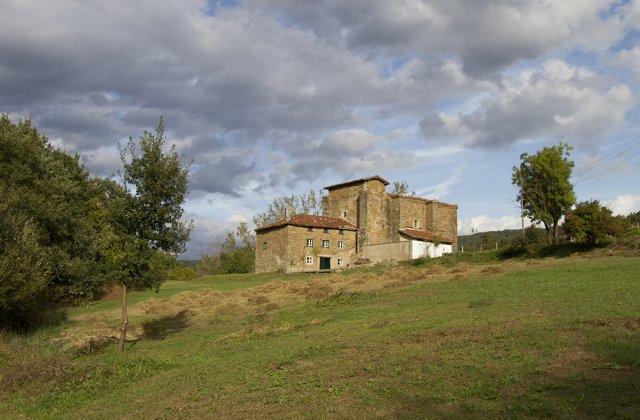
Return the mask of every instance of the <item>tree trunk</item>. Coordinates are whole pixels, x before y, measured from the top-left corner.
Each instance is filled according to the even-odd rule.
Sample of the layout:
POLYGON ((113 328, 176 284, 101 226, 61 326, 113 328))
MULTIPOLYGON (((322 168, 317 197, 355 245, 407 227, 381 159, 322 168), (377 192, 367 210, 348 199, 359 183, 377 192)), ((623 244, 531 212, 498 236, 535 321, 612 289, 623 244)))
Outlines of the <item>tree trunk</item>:
POLYGON ((125 344, 126 335, 128 322, 127 305, 127 290, 126 285, 122 285, 122 312, 120 332, 118 347, 117 349, 118 353, 123 353, 125 344))
POLYGON ((553 229, 553 244, 555 245, 557 244, 558 232, 558 223, 556 222, 554 222, 553 229))
POLYGON ((546 224, 548 223, 543 222, 547 236, 547 244, 550 245, 552 244, 552 234, 551 229, 549 225, 546 224))

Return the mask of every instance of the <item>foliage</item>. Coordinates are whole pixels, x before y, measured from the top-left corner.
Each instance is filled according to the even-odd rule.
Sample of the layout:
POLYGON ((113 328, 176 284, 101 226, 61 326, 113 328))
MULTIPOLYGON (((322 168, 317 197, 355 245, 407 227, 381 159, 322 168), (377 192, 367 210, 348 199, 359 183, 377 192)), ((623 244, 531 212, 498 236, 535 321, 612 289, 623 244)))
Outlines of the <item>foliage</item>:
POLYGON ((234 232, 228 232, 223 243, 218 247, 211 251, 205 251, 197 265, 197 270, 200 275, 250 273, 254 271, 255 252, 255 237, 248 228, 247 224, 243 222, 239 224, 234 232), (238 247, 237 239, 241 243, 238 247))
POLYGON ((578 203, 573 210, 569 211, 565 217, 564 229, 567 234, 579 241, 587 244, 593 246, 602 241, 608 236, 612 236, 619 235, 623 230, 622 221, 614 217, 611 210, 606 207, 601 205, 597 200, 592 200, 578 203))
POLYGON ((392 194, 394 194, 406 196, 414 196, 416 195, 415 191, 409 192, 409 186, 407 182, 405 181, 394 181, 393 183, 392 194))
POLYGON ((51 277, 51 259, 47 249, 40 244, 41 240, 31 221, 18 218, 5 211, 3 203, 0 203, 0 237, 2 241, 0 245, 0 324, 24 327, 33 314, 45 306, 49 282, 51 277))
POLYGON ((120 151, 124 174, 123 185, 129 194, 125 203, 125 216, 123 222, 126 232, 146 240, 153 249, 159 249, 175 255, 183 252, 193 224, 180 221, 183 214, 182 206, 188 192, 188 166, 184 166, 173 144, 166 153, 162 150, 165 144, 164 133, 164 121, 161 117, 154 134, 146 131, 137 142, 130 138, 128 142, 120 151))
POLYGON ((524 214, 533 221, 543 223, 549 238, 548 243, 556 243, 558 234, 558 225, 561 218, 571 207, 576 200, 570 178, 574 164, 569 158, 572 149, 569 145, 561 143, 556 146, 546 147, 532 155, 525 153, 520 156, 520 166, 513 168, 512 182, 520 188, 517 199, 522 201, 524 214))
POLYGON ((626 221, 633 227, 637 229, 640 229, 640 211, 636 211, 638 212, 632 213, 630 214, 625 217, 626 221))
POLYGON ((131 137, 127 144, 119 150, 123 168, 123 187, 126 193, 122 197, 113 218, 116 229, 109 247, 110 278, 123 286, 122 315, 118 352, 123 352, 128 322, 126 296, 127 289, 137 290, 152 289, 157 290, 167 277, 168 269, 176 264, 175 256, 184 251, 192 226, 192 222, 186 223, 181 220, 183 213, 182 205, 188 192, 188 166, 184 166, 173 144, 165 153, 164 122, 162 116, 154 133, 146 132, 135 142, 131 137))
POLYGON ((533 225, 526 228, 525 229, 524 235, 522 235, 520 230, 518 236, 514 237, 509 246, 499 251, 499 256, 504 259, 518 257, 536 257, 544 247, 547 242, 547 236, 543 230, 533 225))
POLYGON ((0 275, 0 298, 5 304, 0 306, 0 317, 17 313, 16 306, 35 311, 39 310, 47 303, 76 302, 97 296, 105 281, 104 239, 109 228, 105 215, 108 211, 111 181, 90 178, 77 157, 53 148, 45 137, 27 120, 14 124, 5 116, 0 116, 0 210, 1 214, 0 257, 2 264, 0 275), (9 310, 9 301, 14 306, 9 310))
POLYGON ((258 227, 266 225, 281 220, 287 219, 297 214, 310 214, 319 215, 322 211, 322 204, 323 190, 316 194, 312 189, 306 194, 277 197, 269 204, 267 211, 256 215, 253 219, 254 225, 258 227))
POLYGON ((169 270, 168 279, 174 281, 188 281, 193 279, 197 277, 195 270, 189 267, 178 266, 169 270))

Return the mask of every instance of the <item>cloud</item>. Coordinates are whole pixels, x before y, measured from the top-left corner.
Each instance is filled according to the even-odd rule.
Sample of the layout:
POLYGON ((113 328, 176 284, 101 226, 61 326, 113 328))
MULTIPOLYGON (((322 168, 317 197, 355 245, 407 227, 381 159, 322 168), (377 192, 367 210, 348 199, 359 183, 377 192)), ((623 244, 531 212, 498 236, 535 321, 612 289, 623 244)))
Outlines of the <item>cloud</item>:
POLYGON ((635 48, 628 49, 624 49, 620 51, 615 55, 611 61, 615 64, 619 65, 625 68, 631 69, 635 74, 637 78, 640 78, 640 46, 636 46, 635 48))
POLYGON ((603 202, 607 207, 611 209, 614 215, 627 215, 635 212, 640 211, 640 195, 632 194, 623 194, 615 197, 614 199, 603 202))
MULTIPOLYGON (((521 227, 521 218, 513 216, 490 217, 486 215, 477 216, 461 219, 458 224, 458 230, 459 234, 464 235, 470 234, 474 231, 479 232, 496 231, 508 229, 517 229, 521 227)), ((531 225, 529 221, 525 218, 525 226, 531 225)))
MULTIPOLYGON (((384 72, 376 61, 359 57, 344 46, 324 41, 305 29, 285 25, 275 16, 254 13, 243 6, 217 8, 213 16, 203 13, 207 2, 194 0, 157 7, 157 2, 146 0, 134 3, 118 0, 107 7, 98 3, 63 0, 44 4, 26 1, 6 3, 0 21, 0 111, 31 117, 39 128, 74 151, 96 155, 115 143, 155 126, 160 115, 165 115, 171 139, 181 145, 181 151, 200 169, 194 176, 194 189, 206 192, 238 193, 230 185, 246 179, 272 186, 275 180, 299 180, 309 165, 295 150, 305 150, 308 139, 326 138, 319 152, 334 156, 336 148, 362 149, 356 130, 381 120, 414 115, 442 95, 470 88, 474 84, 463 75, 459 64, 452 60, 414 58, 384 72), (280 174, 266 166, 260 178, 252 161, 261 143, 291 159, 289 170, 303 172, 280 174), (222 162, 229 153, 243 157, 240 163, 222 162), (223 168, 211 168, 220 161, 223 168)), ((372 167, 372 159, 391 160, 387 151, 358 157, 347 151, 360 171, 372 167)), ((96 161, 95 174, 105 170, 96 158, 85 159, 90 167, 96 161)), ((333 169, 346 174, 345 166, 333 165, 333 169)))
POLYGON ((362 54, 375 54, 400 58, 409 54, 455 56, 461 59, 465 73, 477 77, 493 76, 519 60, 536 58, 548 51, 562 46, 571 47, 579 45, 587 49, 598 50, 606 48, 628 28, 633 28, 633 3, 612 9, 608 0, 571 0, 559 2, 545 2, 533 0, 513 2, 507 1, 481 2, 473 0, 403 0, 399 2, 380 0, 249 0, 248 4, 256 9, 280 15, 286 21, 303 28, 311 28, 318 36, 332 40, 362 54))
POLYGON ((634 104, 634 98, 630 88, 623 84, 608 84, 606 78, 584 67, 570 65, 560 59, 547 60, 536 68, 523 70, 517 74, 504 76, 500 87, 487 97, 481 100, 474 110, 465 114, 428 114, 421 122, 422 135, 432 140, 449 137, 466 139, 466 145, 472 148, 501 149, 525 140, 544 138, 552 138, 580 144, 595 144, 607 133, 621 127, 626 113, 634 104))

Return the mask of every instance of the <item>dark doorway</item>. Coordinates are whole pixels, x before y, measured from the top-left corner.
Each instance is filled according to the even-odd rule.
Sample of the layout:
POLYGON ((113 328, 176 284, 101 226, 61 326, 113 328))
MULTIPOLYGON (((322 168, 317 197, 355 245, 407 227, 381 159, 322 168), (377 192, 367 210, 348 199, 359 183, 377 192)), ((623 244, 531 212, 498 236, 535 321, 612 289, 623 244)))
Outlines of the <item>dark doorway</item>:
POLYGON ((330 269, 330 258, 328 257, 320 257, 320 269, 323 270, 327 269, 326 270, 330 269))

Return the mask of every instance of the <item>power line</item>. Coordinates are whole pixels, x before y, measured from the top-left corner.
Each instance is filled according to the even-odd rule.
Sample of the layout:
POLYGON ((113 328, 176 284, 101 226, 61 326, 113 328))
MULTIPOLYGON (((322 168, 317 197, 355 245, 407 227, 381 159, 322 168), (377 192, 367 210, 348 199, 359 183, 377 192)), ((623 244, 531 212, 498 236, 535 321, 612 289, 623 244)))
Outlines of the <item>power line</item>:
MULTIPOLYGON (((575 184, 576 184, 587 181, 588 180, 593 179, 617 167, 623 161, 617 161, 612 164, 608 166, 603 168, 599 171, 586 176, 581 179, 576 181, 575 184)), ((637 156, 640 156, 640 151, 637 151, 637 152, 629 156, 622 160, 630 160, 637 156)))
POLYGON ((632 139, 628 142, 622 145, 622 147, 617 148, 593 162, 589 164, 584 166, 576 171, 573 175, 574 177, 579 178, 583 175, 588 174, 588 173, 601 168, 605 165, 609 163, 613 160, 632 150, 637 146, 640 145, 640 136, 632 139))

